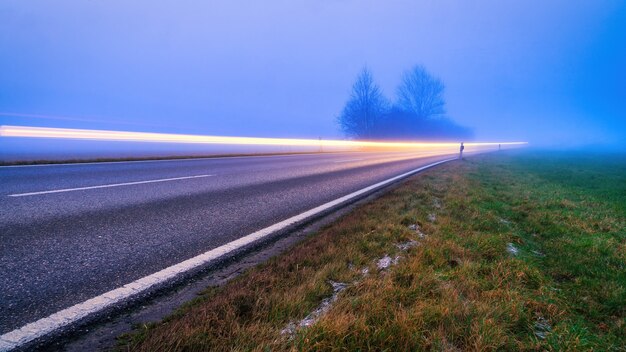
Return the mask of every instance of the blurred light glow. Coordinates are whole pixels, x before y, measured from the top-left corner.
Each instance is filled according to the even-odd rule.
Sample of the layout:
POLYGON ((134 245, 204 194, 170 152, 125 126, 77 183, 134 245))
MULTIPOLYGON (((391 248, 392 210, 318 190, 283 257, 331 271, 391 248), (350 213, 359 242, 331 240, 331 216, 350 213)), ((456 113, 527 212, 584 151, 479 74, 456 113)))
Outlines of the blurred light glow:
MULTIPOLYGON (((18 126, 0 126, 0 137, 50 138, 59 139, 66 139, 112 141, 146 142, 167 143, 206 144, 245 145, 288 146, 312 146, 335 147, 361 147, 384 148, 435 148, 458 147, 460 142, 395 142, 373 141, 305 139, 246 137, 195 135, 139 132, 102 130, 71 129, 42 127, 18 126)), ((463 144, 469 147, 492 146, 503 145, 501 146, 522 145, 527 144, 527 142, 469 142, 463 144)))

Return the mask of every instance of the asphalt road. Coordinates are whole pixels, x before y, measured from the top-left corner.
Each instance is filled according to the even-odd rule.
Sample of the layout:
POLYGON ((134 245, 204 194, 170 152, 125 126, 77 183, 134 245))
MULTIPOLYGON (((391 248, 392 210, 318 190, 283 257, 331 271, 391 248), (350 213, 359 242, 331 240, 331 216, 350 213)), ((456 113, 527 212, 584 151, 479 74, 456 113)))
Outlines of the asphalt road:
POLYGON ((160 161, 12 167, 0 167, 0 312, 0 335, 31 322, 187 259, 312 208, 370 185, 435 161, 446 159, 449 155, 432 156, 416 153, 343 153, 160 161))

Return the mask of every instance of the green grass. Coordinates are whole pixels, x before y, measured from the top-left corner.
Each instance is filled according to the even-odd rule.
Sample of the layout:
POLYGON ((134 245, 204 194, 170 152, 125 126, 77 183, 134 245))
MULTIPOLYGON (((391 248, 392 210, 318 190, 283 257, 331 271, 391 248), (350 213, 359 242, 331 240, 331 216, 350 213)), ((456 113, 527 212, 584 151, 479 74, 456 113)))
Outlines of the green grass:
POLYGON ((378 199, 352 212, 290 250, 219 288, 212 288, 166 320, 145 326, 120 339, 120 350, 244 350, 390 350, 626 350, 626 155, 618 155, 523 152, 501 152, 450 163, 414 177, 378 199), (348 283, 328 312, 310 327, 298 329, 293 339, 280 332, 288 324, 303 318, 333 292, 329 280, 348 283), (379 272, 375 261, 386 255, 401 257, 399 263, 379 272), (412 239, 420 244, 405 251, 395 245, 412 239), (424 238, 408 227, 418 223, 424 238), (361 275, 362 267, 369 267, 370 275, 361 275), (517 249, 517 254, 508 253, 507 247, 517 249))

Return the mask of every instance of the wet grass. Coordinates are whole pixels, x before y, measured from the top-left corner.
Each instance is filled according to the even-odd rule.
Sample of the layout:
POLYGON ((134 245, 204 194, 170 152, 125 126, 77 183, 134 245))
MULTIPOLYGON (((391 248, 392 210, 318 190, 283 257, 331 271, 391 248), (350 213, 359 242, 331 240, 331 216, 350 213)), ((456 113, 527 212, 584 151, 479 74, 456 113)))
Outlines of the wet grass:
POLYGON ((527 152, 502 152, 450 163, 413 177, 375 201, 361 207, 281 255, 218 288, 211 288, 164 321, 144 326, 120 338, 119 350, 162 351, 240 350, 244 351, 289 350, 397 350, 626 350, 626 156, 527 152), (289 323, 298 322, 334 293, 330 281, 348 283, 327 312, 310 327, 296 329, 294 334, 280 333, 289 323), (376 269, 376 261, 386 255, 401 258, 397 264, 382 270, 376 269), (419 245, 405 250, 396 245, 415 240, 419 245), (361 274, 364 267, 369 269, 369 275, 361 274))

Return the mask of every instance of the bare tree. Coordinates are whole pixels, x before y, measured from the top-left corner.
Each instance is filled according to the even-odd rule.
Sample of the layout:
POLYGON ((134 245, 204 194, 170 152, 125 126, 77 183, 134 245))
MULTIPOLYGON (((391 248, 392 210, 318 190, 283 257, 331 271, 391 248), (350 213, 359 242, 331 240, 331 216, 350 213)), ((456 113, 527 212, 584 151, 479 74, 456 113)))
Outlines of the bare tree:
POLYGON ((445 114, 445 102, 443 96, 445 86, 441 80, 429 74, 423 66, 417 65, 412 69, 404 73, 401 85, 397 88, 398 104, 401 109, 405 111, 413 114, 420 120, 442 116, 445 114))
POLYGON ((375 83, 369 70, 365 68, 361 71, 352 87, 352 91, 350 97, 338 119, 340 125, 345 135, 355 138, 405 140, 411 139, 428 140, 467 140, 472 138, 474 132, 469 128, 459 125, 451 119, 445 115, 444 86, 441 80, 429 74, 423 66, 416 66, 403 74, 401 85, 397 88, 398 99, 395 105, 391 106, 375 83))
POLYGON ((351 95, 342 112, 338 119, 343 132, 348 136, 360 138, 371 138, 376 136, 376 128, 380 125, 380 121, 385 113, 389 105, 388 101, 383 95, 380 88, 374 83, 372 75, 367 68, 363 68, 353 85, 351 95))

